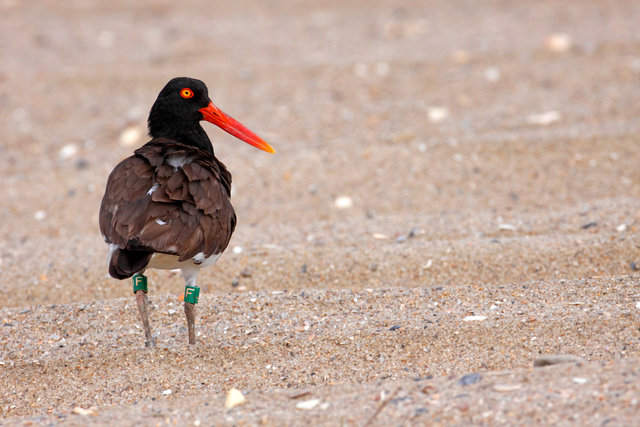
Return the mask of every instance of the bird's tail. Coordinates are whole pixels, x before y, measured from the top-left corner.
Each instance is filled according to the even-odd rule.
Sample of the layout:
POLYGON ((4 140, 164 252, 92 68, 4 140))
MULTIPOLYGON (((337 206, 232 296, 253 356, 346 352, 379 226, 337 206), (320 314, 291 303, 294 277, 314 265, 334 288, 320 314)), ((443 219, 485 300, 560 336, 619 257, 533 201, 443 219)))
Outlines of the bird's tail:
POLYGON ((143 250, 138 250, 116 249, 111 255, 109 262, 109 274, 116 279, 126 279, 144 269, 150 261, 153 251, 143 250))

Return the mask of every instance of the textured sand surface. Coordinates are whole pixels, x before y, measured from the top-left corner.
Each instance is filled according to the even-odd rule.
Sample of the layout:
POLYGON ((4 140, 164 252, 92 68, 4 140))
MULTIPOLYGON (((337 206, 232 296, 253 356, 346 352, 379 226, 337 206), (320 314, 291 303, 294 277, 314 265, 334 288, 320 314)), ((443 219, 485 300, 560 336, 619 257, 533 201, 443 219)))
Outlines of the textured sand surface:
POLYGON ((191 2, 189 7, 173 2, 25 2, 2 0, 0 4, 0 335, 0 415, 2 424, 141 425, 357 425, 544 424, 631 425, 640 423, 640 167, 640 3, 631 1, 512 2, 446 1, 191 2), (227 254, 199 276, 198 345, 188 346, 180 296, 184 285, 178 273, 149 271, 152 327, 159 347, 146 350, 130 282, 108 278, 105 262, 107 249, 98 230, 97 212, 109 170, 145 141, 146 114, 163 84, 178 74, 200 78, 208 84, 214 103, 272 143, 277 155, 262 153, 205 123, 217 153, 233 175, 238 227, 227 254), (578 356, 580 362, 533 368, 536 358, 562 354, 578 356), (247 398, 239 407, 225 408, 226 395, 234 387, 247 398))

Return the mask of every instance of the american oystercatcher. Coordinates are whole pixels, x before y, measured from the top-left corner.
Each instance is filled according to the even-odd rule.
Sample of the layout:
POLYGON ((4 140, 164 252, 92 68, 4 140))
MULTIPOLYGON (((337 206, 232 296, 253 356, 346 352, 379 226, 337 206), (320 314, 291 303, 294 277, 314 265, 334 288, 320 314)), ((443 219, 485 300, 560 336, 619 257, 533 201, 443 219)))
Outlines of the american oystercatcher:
POLYGON ((236 215, 230 202, 231 175, 226 168, 216 157, 210 140, 200 124, 201 120, 209 121, 241 140, 270 153, 274 152, 272 147, 240 123, 223 112, 213 104, 208 95, 208 89, 202 81, 184 77, 170 80, 161 91, 151 109, 148 120, 149 135, 152 139, 116 166, 109 176, 99 215, 100 228, 105 241, 109 244, 108 262, 110 275, 118 280, 133 277, 133 288, 145 333, 147 347, 155 345, 148 318, 147 280, 143 273, 149 268, 181 270, 186 283, 184 297, 184 308, 188 326, 189 344, 195 344, 195 305, 198 301, 199 289, 196 285, 196 277, 201 268, 214 264, 226 248, 236 225, 236 215))

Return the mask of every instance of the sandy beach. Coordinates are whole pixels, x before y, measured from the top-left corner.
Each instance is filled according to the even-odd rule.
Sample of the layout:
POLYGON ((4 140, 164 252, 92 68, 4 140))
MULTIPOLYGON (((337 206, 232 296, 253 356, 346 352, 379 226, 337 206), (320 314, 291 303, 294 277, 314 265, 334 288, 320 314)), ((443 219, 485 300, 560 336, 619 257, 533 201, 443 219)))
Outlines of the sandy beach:
POLYGON ((640 424, 640 31, 640 4, 632 1, 506 2, 489 1, 217 2, 31 2, 0 0, 0 130, 0 425, 608 425, 640 424), (238 216, 238 227, 224 256, 199 276, 198 343, 189 347, 181 299, 184 283, 178 272, 148 271, 151 321, 158 347, 146 349, 130 280, 114 280, 107 275, 107 248, 99 232, 98 211, 109 171, 147 141, 146 116, 159 90, 175 75, 205 80, 214 103, 255 131, 277 149, 275 156, 261 152, 204 123, 217 154, 233 175, 232 201, 238 216), (238 389, 246 400, 236 406, 224 404, 231 389, 238 389))

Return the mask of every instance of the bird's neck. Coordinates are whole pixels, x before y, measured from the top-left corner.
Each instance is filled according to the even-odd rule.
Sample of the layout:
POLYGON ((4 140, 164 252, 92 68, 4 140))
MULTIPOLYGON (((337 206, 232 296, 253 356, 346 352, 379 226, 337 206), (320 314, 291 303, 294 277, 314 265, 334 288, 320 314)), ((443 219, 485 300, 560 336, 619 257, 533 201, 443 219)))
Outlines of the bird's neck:
POLYGON ((187 124, 182 124, 170 123, 167 127, 167 123, 163 121, 157 122, 149 119, 149 133, 152 138, 157 138, 162 137, 169 138, 178 142, 195 147, 201 150, 209 152, 213 154, 214 152, 212 144, 208 136, 202 127, 198 122, 187 124))

